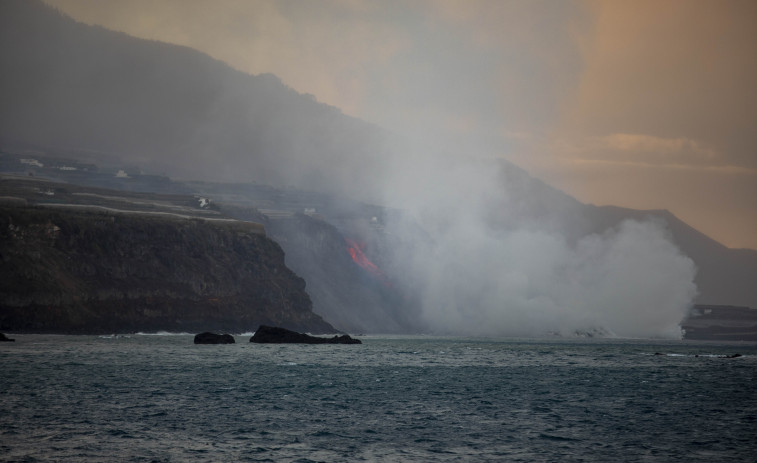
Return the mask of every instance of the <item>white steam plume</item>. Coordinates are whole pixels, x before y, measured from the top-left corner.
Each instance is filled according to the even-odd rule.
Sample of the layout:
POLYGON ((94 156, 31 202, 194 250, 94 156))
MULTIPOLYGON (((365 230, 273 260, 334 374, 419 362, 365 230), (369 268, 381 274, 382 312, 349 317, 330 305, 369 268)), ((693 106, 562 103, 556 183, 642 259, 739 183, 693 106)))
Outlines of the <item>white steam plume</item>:
POLYGON ((432 333, 479 335, 540 336, 550 333, 570 334, 595 330, 622 337, 681 337, 680 324, 697 291, 693 281, 696 270, 692 260, 682 254, 670 239, 663 222, 652 220, 642 222, 628 221, 600 235, 589 235, 572 242, 558 229, 525 213, 517 206, 522 198, 514 197, 490 163, 424 156, 405 160, 397 164, 386 193, 387 201, 408 211, 428 234, 422 238, 405 232, 401 223, 389 224, 389 229, 405 242, 395 259, 404 261, 405 277, 421 295, 421 320, 432 333))

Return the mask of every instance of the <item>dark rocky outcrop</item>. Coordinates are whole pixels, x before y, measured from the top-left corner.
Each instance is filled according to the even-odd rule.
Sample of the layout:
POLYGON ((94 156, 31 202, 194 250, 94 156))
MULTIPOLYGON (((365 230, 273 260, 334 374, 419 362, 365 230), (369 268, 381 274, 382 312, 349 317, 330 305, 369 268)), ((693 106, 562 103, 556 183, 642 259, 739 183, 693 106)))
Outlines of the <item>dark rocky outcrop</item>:
POLYGON ((14 339, 8 338, 4 333, 0 333, 0 342, 13 342, 16 340, 14 339))
POLYGON ((305 281, 285 266, 283 252, 275 242, 266 237, 258 225, 235 221, 212 221, 143 213, 132 214, 63 208, 2 206, 0 210, 0 331, 79 334, 123 333, 141 331, 199 332, 206 330, 225 332, 248 332, 263 324, 272 324, 315 333, 335 333, 335 329, 312 311, 312 304, 305 290, 305 281))
POLYGON ((210 332, 203 332, 195 335, 194 340, 194 344, 234 344, 235 340, 233 336, 229 334, 218 334, 210 332))
POLYGON ((284 328, 261 325, 250 339, 250 342, 257 343, 291 343, 314 344, 363 344, 360 340, 352 338, 348 335, 334 336, 330 338, 317 337, 289 330, 284 328))

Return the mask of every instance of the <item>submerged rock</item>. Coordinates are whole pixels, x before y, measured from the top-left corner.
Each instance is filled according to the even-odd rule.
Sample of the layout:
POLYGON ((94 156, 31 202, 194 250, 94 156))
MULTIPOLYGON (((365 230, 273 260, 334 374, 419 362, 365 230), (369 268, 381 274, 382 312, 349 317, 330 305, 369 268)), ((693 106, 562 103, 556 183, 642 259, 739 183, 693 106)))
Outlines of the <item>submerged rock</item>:
POLYGON ((6 335, 2 333, 0 333, 0 342, 13 342, 16 340, 6 337, 6 335))
POLYGON ((249 342, 260 343, 293 343, 316 344, 362 344, 360 340, 352 338, 348 335, 334 336, 331 338, 318 337, 292 331, 284 328, 261 325, 251 338, 249 342))
POLYGON ((233 336, 229 334, 218 334, 210 332, 202 332, 204 333, 197 334, 194 339, 194 344, 232 344, 236 342, 233 336))

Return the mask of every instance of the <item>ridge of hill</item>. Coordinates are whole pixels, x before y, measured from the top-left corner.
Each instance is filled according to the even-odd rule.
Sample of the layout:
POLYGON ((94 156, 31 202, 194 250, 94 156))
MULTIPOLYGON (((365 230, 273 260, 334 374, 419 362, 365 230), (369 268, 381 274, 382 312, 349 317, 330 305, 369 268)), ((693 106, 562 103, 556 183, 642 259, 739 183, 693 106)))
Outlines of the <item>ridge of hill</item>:
POLYGON ((289 88, 272 74, 248 75, 191 48, 131 37, 126 34, 80 23, 37 0, 2 0, 0 8, 0 137, 7 140, 20 140, 63 149, 103 153, 122 158, 151 171, 166 173, 172 177, 216 181, 256 181, 279 185, 295 185, 306 190, 327 190, 337 177, 339 184, 360 192, 371 188, 367 181, 378 170, 385 133, 378 128, 289 88))

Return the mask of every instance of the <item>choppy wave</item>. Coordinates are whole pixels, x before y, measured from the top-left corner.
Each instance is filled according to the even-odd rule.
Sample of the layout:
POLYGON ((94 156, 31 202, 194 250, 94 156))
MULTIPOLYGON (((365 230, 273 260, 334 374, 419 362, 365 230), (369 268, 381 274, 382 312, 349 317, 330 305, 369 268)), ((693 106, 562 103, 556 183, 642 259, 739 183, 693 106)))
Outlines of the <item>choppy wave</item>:
POLYGON ((17 342, 0 346, 4 374, 0 376, 0 461, 112 461, 114 454, 122 461, 538 461, 670 461, 675 462, 752 461, 757 449, 753 431, 757 416, 754 374, 757 369, 757 346, 738 344, 687 344, 672 342, 653 345, 628 341, 569 341, 549 342, 420 337, 367 337, 361 346, 260 345, 248 343, 197 348, 189 337, 169 333, 134 336, 113 342, 94 336, 15 335, 17 342), (742 357, 729 358, 738 350, 742 357))

